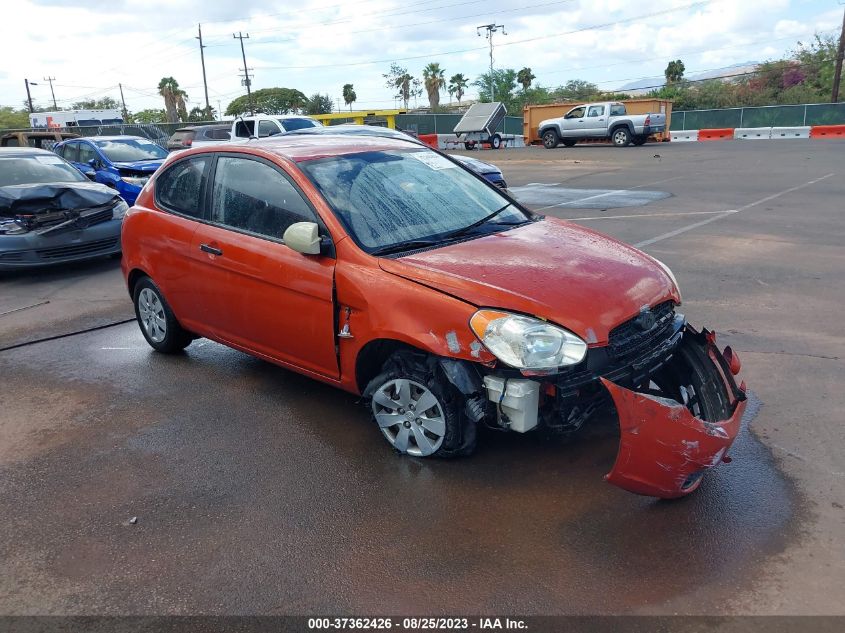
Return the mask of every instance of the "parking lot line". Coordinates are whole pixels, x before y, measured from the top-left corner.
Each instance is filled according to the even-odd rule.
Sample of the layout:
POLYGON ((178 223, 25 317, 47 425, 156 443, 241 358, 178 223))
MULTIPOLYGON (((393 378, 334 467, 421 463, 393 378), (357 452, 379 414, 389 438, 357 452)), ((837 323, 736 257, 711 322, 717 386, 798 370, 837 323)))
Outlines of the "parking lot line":
MULTIPOLYGON (((659 212, 638 214, 616 215, 589 216, 585 217, 566 218, 569 221, 599 220, 610 219, 621 219, 643 217, 665 217, 678 216, 701 215, 709 215, 729 213, 725 211, 694 211, 690 212, 659 212)), ((730 213, 735 213, 739 211, 730 211, 730 213)))
MULTIPOLYGON (((624 189, 607 191, 607 192, 561 203, 540 207, 532 210, 537 212, 552 208, 559 208, 576 204, 582 202, 611 195, 624 194, 630 191, 660 184, 681 178, 684 176, 676 176, 634 186, 624 189)), ((553 186, 550 184, 547 186, 553 186)))
POLYGON ((737 208, 718 212, 712 217, 706 219, 634 244, 635 247, 640 248, 671 238, 723 218, 740 212, 772 200, 784 195, 807 187, 817 183, 834 175, 834 173, 830 173, 823 176, 799 185, 784 190, 760 199, 737 208))

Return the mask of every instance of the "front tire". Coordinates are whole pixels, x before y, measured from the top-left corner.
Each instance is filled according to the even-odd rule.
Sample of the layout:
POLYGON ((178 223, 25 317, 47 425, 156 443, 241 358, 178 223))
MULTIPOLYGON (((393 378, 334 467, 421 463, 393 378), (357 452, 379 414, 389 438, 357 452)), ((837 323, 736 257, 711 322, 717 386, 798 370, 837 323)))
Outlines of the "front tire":
POLYGON ((495 133, 490 139, 490 144, 492 149, 496 149, 497 150, 501 148, 502 142, 501 136, 495 133))
POLYGON ((621 127, 613 131, 612 136, 612 140, 613 144, 617 147, 625 147, 630 144, 631 140, 631 136, 627 128, 621 127))
POLYGON ((167 354, 179 352, 189 345, 193 339, 192 335, 181 327, 159 288, 149 277, 144 277, 137 282, 133 291, 133 299, 136 317, 143 336, 154 350, 167 354))
POLYGON ((464 413, 465 399, 448 380, 433 357, 422 353, 398 352, 387 360, 381 373, 370 381, 364 393, 369 397, 373 419, 390 445, 400 453, 418 457, 449 457, 467 455, 473 452, 476 444, 476 425, 464 413))
POLYGON ((555 149, 560 142, 560 138, 555 130, 548 130, 542 135, 543 144, 546 149, 555 149))

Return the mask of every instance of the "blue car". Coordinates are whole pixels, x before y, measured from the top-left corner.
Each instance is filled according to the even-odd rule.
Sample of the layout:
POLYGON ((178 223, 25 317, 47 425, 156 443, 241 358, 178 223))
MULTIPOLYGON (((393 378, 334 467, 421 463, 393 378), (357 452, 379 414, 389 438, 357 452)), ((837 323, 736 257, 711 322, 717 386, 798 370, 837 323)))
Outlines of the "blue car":
POLYGON ((72 164, 90 179, 115 189, 129 205, 133 205, 144 184, 168 156, 168 152, 160 146, 145 138, 134 136, 99 136, 74 139, 62 142, 55 146, 54 151, 72 164))

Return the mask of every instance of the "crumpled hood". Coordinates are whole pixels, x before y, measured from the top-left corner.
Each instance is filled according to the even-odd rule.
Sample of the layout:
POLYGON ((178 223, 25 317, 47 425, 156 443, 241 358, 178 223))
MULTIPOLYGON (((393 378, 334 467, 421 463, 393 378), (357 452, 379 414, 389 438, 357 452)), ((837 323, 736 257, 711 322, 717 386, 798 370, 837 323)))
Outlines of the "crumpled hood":
POLYGON ((138 171, 147 171, 151 173, 163 164, 164 159, 149 159, 151 160, 137 161, 117 162, 113 162, 113 165, 119 169, 130 169, 138 171))
POLYGON ((534 315, 564 326, 591 344, 606 344, 611 329, 638 314, 642 306, 656 304, 669 299, 679 300, 676 288, 666 273, 652 258, 634 248, 602 234, 558 219, 547 218, 540 221, 484 237, 396 259, 380 259, 380 265, 383 270, 429 286, 460 298, 480 307, 500 308, 534 315))
POLYGON ((0 215, 11 217, 21 214, 45 213, 62 210, 86 209, 107 204, 119 195, 116 192, 102 184, 90 182, 70 182, 66 183, 44 183, 25 185, 15 185, 0 187, 0 215))

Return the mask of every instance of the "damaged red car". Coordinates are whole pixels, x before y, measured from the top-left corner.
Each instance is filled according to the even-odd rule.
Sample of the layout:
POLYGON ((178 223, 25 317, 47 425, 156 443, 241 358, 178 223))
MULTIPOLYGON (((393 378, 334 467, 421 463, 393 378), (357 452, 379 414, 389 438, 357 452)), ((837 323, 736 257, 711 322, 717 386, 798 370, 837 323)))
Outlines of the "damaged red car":
POLYGON ((375 423, 392 449, 414 457, 467 455, 473 451, 481 424, 521 434, 543 429, 573 435, 601 410, 616 410, 621 434, 619 454, 606 480, 630 491, 660 497, 678 497, 695 490, 706 471, 724 460, 738 432, 746 398, 744 385, 738 385, 739 358, 728 348, 720 352, 711 331, 693 329, 677 310, 682 298, 670 269, 650 256, 593 230, 533 213, 446 155, 401 139, 324 135, 317 137, 293 136, 189 150, 172 156, 144 188, 124 222, 122 264, 142 334, 153 348, 165 354, 181 350, 203 336, 365 397, 375 423))

